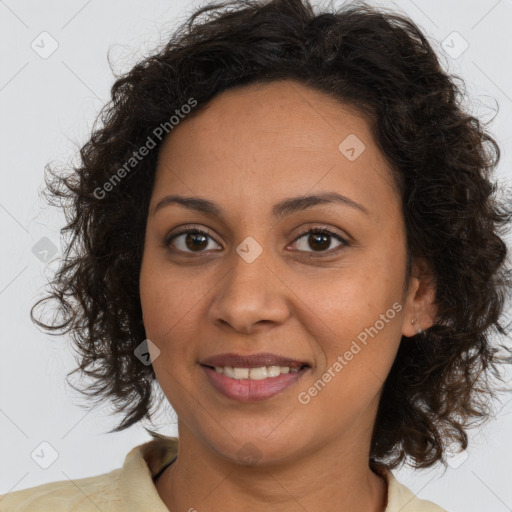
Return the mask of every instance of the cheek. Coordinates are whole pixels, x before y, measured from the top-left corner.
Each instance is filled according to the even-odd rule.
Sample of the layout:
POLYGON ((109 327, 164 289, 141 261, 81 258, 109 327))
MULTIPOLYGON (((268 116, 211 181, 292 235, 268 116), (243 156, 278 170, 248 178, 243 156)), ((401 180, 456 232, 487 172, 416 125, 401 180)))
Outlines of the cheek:
POLYGON ((164 261, 156 254, 151 255, 148 251, 148 257, 143 261, 140 278, 140 294, 143 319, 146 335, 159 349, 159 356, 152 362, 157 379, 169 401, 183 413, 183 408, 179 405, 184 388, 189 388, 189 393, 193 391, 187 383, 196 370, 199 346, 194 340, 206 339, 207 334, 203 332, 205 324, 198 316, 204 317, 204 303, 215 282, 211 282, 206 275, 197 279, 197 270, 171 268, 169 261, 164 261))
POLYGON ((368 280, 349 273, 342 278, 332 280, 325 286, 311 287, 311 295, 308 302, 313 314, 322 320, 316 323, 323 331, 315 331, 315 339, 323 353, 314 378, 299 390, 298 401, 310 408, 308 418, 322 418, 323 423, 339 426, 362 414, 371 403, 375 404, 379 393, 383 386, 395 358, 401 338, 402 313, 403 307, 400 303, 400 294, 374 285, 368 280))
POLYGON ((342 393, 359 393, 358 389, 365 380, 371 379, 378 387, 383 383, 392 364, 401 339, 402 320, 404 307, 402 303, 402 256, 398 254, 394 259, 385 257, 360 258, 358 262, 329 271, 324 277, 316 277, 309 279, 298 277, 290 282, 290 288, 300 290, 300 301, 304 304, 302 316, 306 310, 310 320, 304 324, 322 351, 322 355, 319 364, 321 371, 328 371, 345 377, 334 379, 344 388, 342 393), (332 367, 341 358, 341 366, 332 367))
POLYGON ((295 272, 286 283, 290 288, 318 320, 324 324, 326 330, 334 334, 343 334, 355 336, 366 327, 375 323, 396 302, 401 302, 402 296, 403 275, 401 258, 398 257, 388 263, 381 258, 358 257, 358 261, 351 261, 347 258, 339 268, 326 269, 324 273, 315 272, 310 274, 295 272))
POLYGON ((163 258, 149 252, 142 262, 139 285, 141 305, 144 324, 148 338, 163 342, 170 336, 175 337, 177 332, 184 329, 197 310, 201 305, 201 301, 207 293, 209 285, 208 280, 194 278, 194 271, 180 269, 172 265, 163 258))
MULTIPOLYGON (((384 384, 394 360, 401 340, 404 305, 402 301, 402 276, 400 271, 393 275, 393 269, 381 269, 387 272, 379 272, 378 266, 373 266, 374 271, 372 275, 358 283, 354 287, 351 303, 347 303, 347 317, 353 321, 348 321, 349 331, 343 342, 343 359, 347 362, 345 368, 347 375, 356 375, 354 382, 355 388, 361 382, 367 381, 369 386, 375 390, 384 384)), ((398 261, 395 270, 400 268, 398 261)))

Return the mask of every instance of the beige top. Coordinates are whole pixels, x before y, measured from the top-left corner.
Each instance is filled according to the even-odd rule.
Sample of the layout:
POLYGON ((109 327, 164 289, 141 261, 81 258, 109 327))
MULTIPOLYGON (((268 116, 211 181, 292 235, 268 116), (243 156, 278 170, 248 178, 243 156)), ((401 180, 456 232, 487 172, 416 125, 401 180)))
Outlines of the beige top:
MULTIPOLYGON (((178 438, 169 438, 161 440, 156 439, 135 447, 127 454, 123 467, 101 475, 73 480, 58 481, 6 494, 0 496, 0 511, 5 512, 105 512, 169 512, 159 495, 153 482, 153 477, 176 457, 178 448, 178 438)), ((385 512, 447 512, 431 502, 418 499, 408 488, 398 482, 390 471, 382 473, 388 483, 388 501, 385 512)))

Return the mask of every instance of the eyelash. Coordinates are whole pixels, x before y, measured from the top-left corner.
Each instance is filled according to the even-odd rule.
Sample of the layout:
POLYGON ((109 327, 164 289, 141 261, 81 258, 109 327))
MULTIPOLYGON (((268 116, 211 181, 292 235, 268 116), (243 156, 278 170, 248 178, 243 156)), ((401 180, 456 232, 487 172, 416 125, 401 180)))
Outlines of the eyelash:
MULTIPOLYGON (((293 243, 294 243, 305 235, 312 234, 325 234, 330 236, 341 242, 342 245, 336 248, 325 251, 298 251, 306 253, 306 258, 313 258, 330 256, 350 245, 348 241, 336 233, 325 227, 316 227, 307 229, 299 234, 294 240, 293 243)), ((185 234, 196 234, 203 235, 210 238, 215 241, 215 240, 208 232, 196 227, 192 227, 183 230, 165 239, 164 246, 169 249, 173 240, 178 237, 185 234)), ((188 254, 194 254, 194 251, 183 251, 179 249, 176 251, 188 254)), ((201 254, 202 251, 198 251, 197 254, 201 254)))

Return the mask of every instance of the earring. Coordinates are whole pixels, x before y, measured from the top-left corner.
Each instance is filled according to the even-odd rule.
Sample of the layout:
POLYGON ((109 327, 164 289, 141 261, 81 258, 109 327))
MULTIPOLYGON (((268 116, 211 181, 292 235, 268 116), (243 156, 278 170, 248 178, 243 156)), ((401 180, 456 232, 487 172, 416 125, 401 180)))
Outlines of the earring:
MULTIPOLYGON (((416 323, 417 319, 415 316, 411 319, 411 324, 414 325, 416 323)), ((419 326, 417 333, 418 331, 418 334, 420 334, 424 332, 419 326)))

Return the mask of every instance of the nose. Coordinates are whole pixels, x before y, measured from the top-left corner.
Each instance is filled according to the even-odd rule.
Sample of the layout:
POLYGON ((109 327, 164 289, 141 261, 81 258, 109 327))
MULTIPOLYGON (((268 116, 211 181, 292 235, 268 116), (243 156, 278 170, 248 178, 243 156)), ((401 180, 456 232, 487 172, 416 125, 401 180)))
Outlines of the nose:
POLYGON ((254 261, 246 260, 234 250, 232 256, 232 265, 216 289, 209 309, 210 321, 224 328, 228 326, 241 333, 250 334, 265 326, 276 325, 284 323, 290 314, 289 300, 292 293, 285 285, 276 271, 275 265, 271 265, 270 259, 265 250, 254 261))

